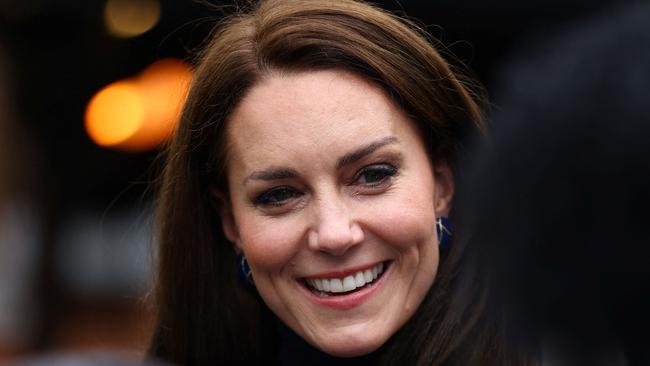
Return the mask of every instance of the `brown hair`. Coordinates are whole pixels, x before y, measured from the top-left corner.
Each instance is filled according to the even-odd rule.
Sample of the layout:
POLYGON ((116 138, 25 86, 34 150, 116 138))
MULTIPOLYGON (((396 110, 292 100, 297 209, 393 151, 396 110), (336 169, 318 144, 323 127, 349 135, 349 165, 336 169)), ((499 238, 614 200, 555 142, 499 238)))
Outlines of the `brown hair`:
MULTIPOLYGON (((470 84, 460 77, 431 45, 424 31, 410 22, 364 3, 347 0, 267 0, 225 20, 216 30, 211 41, 202 53, 178 129, 167 150, 157 209, 160 228, 159 268, 156 292, 158 322, 150 354, 181 364, 272 364, 274 357, 273 328, 267 308, 257 294, 245 291, 236 281, 234 248, 223 236, 217 209, 211 204, 210 190, 215 186, 225 191, 225 125, 230 113, 247 91, 262 77, 272 71, 305 71, 323 69, 344 69, 378 83, 417 123, 433 161, 439 158, 452 159, 462 147, 463 137, 469 132, 483 130, 482 113, 470 84)), ((474 364, 506 364, 492 331, 467 317, 473 308, 460 304, 451 312, 450 300, 460 256, 451 252, 458 259, 444 260, 435 283, 417 314, 393 338, 383 355, 386 365, 407 360, 406 364, 449 364, 455 359, 474 364), (463 340, 475 332, 481 341, 474 347, 463 340)))

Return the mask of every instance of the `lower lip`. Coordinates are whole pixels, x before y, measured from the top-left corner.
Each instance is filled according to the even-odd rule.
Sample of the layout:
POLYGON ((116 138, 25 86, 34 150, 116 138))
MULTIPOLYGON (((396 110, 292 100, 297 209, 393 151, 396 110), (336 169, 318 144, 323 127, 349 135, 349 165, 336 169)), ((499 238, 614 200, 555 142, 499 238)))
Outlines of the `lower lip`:
POLYGON ((359 306, 369 299, 383 284, 392 272, 392 263, 385 263, 387 267, 383 273, 383 275, 369 286, 357 291, 344 295, 336 295, 324 297, 321 297, 315 294, 304 285, 296 281, 296 285, 306 294, 306 296, 319 305, 330 308, 340 310, 347 310, 359 306))

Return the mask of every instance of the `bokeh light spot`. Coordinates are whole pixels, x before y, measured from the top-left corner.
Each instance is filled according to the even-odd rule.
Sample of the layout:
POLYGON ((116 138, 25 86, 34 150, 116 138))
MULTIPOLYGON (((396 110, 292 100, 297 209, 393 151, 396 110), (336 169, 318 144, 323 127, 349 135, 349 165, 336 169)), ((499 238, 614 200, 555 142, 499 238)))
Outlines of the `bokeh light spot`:
POLYGON ((142 124, 145 116, 145 108, 137 86, 130 82, 120 81, 109 85, 97 93, 91 100, 88 105, 86 112, 86 129, 88 134, 95 143, 101 146, 112 146, 123 142, 135 133, 142 124))
POLYGON ((170 137, 179 119, 181 110, 186 98, 192 76, 190 67, 178 59, 164 59, 153 63, 137 76, 111 84, 98 92, 89 102, 86 112, 86 129, 89 136, 97 145, 133 152, 150 150, 157 147, 170 137))
POLYGON ((109 32, 117 37, 128 38, 137 36, 146 32, 155 26, 160 19, 161 11, 159 0, 107 0, 104 12, 104 18, 106 27, 109 32))

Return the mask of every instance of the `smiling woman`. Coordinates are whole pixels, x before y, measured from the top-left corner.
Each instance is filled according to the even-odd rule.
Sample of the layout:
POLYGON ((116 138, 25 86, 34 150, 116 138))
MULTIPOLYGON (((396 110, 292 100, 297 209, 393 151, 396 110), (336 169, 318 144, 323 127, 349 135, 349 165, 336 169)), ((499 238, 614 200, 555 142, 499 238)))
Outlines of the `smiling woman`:
POLYGON ((248 258, 257 290, 271 310, 286 324, 308 342, 331 355, 356 356, 366 354, 380 347, 411 317, 432 284, 438 264, 437 240, 434 223, 436 215, 447 215, 453 190, 451 172, 445 162, 431 163, 413 122, 379 87, 349 72, 326 70, 268 75, 250 90, 231 114, 225 132, 229 143, 227 170, 229 192, 227 201, 222 204, 221 218, 226 236, 248 258))
POLYGON ((159 321, 150 354, 185 365, 222 364, 308 364, 509 365, 518 363, 497 338, 498 330, 482 320, 480 280, 469 287, 476 295, 465 303, 454 303, 455 274, 463 269, 462 248, 455 246, 449 252, 439 251, 436 218, 450 216, 454 190, 454 163, 466 135, 484 129, 476 95, 458 73, 452 71, 415 25, 364 3, 338 0, 275 1, 267 0, 221 23, 201 57, 178 130, 169 146, 159 195, 160 259, 156 296, 159 321), (237 265, 242 264, 250 285, 237 280, 237 265))

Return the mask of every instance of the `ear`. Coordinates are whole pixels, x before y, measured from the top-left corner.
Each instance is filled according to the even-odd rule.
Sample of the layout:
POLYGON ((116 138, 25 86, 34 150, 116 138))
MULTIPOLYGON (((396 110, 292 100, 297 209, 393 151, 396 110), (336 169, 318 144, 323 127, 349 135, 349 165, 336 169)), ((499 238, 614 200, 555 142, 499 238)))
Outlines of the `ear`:
POLYGON ((451 210, 455 187, 452 169, 446 159, 439 159, 433 164, 434 180, 434 207, 437 216, 448 216, 451 210))
POLYGON ((239 249, 239 233, 235 222, 231 203, 228 195, 219 189, 213 188, 211 192, 213 203, 220 217, 223 232, 227 240, 235 244, 236 248, 239 249))

